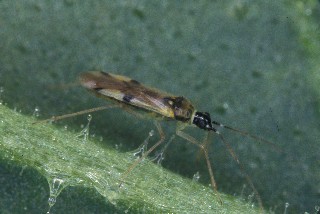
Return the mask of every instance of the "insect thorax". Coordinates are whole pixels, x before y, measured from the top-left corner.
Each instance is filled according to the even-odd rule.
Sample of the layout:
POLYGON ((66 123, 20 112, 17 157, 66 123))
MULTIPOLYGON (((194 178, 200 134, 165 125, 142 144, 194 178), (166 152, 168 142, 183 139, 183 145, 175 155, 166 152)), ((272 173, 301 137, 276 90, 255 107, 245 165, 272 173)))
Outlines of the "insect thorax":
POLYGON ((179 96, 180 97, 166 97, 164 98, 164 102, 171 108, 174 113, 174 118, 179 121, 186 122, 190 122, 191 120, 192 115, 194 111, 194 108, 190 102, 191 101, 189 101, 183 97, 179 96))

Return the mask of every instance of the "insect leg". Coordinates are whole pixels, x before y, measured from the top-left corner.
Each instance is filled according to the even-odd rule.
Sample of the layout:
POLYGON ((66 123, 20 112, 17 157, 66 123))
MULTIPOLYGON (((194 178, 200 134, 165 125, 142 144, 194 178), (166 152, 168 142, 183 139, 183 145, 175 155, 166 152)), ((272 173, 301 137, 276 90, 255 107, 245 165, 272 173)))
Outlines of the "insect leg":
POLYGON ((135 152, 134 150, 133 156, 138 157, 140 158, 144 153, 147 149, 147 146, 149 143, 150 138, 154 135, 154 130, 151 130, 148 135, 146 139, 144 141, 139 147, 135 152))
POLYGON ((178 127, 176 131, 176 134, 182 138, 195 145, 199 147, 203 152, 205 156, 207 166, 210 177, 212 187, 217 196, 220 203, 222 206, 222 200, 219 193, 218 194, 216 182, 214 178, 214 174, 212 168, 209 158, 207 147, 199 142, 193 137, 186 133, 181 130, 184 128, 180 128, 178 127))
POLYGON ((152 160, 152 161, 157 162, 158 165, 162 164, 161 163, 164 159, 164 153, 167 148, 172 141, 174 140, 175 136, 176 135, 172 135, 168 142, 164 145, 160 152, 157 152, 157 153, 153 159, 152 160))
POLYGON ((111 108, 119 107, 119 105, 114 104, 116 105, 111 105, 98 107, 84 110, 82 111, 72 113, 58 116, 54 116, 48 119, 41 120, 31 123, 34 124, 47 122, 61 120, 67 118, 72 117, 89 113, 103 110, 111 108))
POLYGON ((159 123, 160 122, 154 121, 155 125, 158 131, 160 136, 160 140, 156 143, 146 152, 138 159, 134 161, 134 162, 126 171, 121 177, 119 187, 121 187, 123 183, 126 178, 135 167, 145 158, 156 148, 162 143, 164 142, 165 136, 165 135, 159 123))
POLYGON ((231 146, 225 139, 222 134, 221 134, 218 132, 216 132, 220 138, 227 148, 228 152, 230 153, 232 157, 236 162, 238 164, 241 171, 244 175, 246 179, 253 191, 255 195, 259 205, 261 213, 262 211, 263 213, 263 206, 262 201, 260 197, 260 195, 254 185, 249 175, 245 172, 243 164, 240 161, 238 157, 234 151, 231 146))

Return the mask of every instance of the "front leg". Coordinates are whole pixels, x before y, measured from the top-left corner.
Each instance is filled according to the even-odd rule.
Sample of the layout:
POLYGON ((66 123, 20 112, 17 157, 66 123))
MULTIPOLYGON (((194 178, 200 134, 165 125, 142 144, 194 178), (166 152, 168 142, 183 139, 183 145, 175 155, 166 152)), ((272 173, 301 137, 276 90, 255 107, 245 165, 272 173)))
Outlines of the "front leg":
MULTIPOLYGON (((207 166, 210 177, 212 187, 215 192, 216 193, 220 203, 222 206, 222 201, 220 195, 217 190, 217 187, 212 168, 209 158, 207 147, 207 143, 202 144, 193 137, 190 135, 182 131, 186 127, 181 125, 177 127, 176 134, 182 138, 195 145, 200 148, 203 152, 205 156, 207 166)), ((208 132, 205 134, 208 135, 210 133, 208 132)), ((205 140, 206 138, 206 140, 209 138, 206 136, 205 140)))

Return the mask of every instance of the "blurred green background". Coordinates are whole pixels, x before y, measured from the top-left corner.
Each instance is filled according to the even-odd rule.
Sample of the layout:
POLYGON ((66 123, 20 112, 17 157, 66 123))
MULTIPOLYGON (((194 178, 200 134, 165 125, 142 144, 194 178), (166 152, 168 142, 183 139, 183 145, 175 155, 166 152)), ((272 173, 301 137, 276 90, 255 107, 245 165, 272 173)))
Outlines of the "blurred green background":
MULTIPOLYGON (((81 1, 67 0, 45 1, 9 1, 1 0, 0 5, 0 82, 2 103, 27 115, 32 115, 37 106, 40 110, 40 119, 103 105, 104 101, 95 98, 79 87, 63 88, 58 85, 74 82, 81 71, 101 70, 129 76, 147 85, 178 95, 182 95, 192 100, 199 110, 210 112, 214 120, 245 130, 269 140, 283 148, 283 153, 277 152, 270 146, 249 139, 228 131, 222 131, 226 138, 231 143, 259 192, 266 209, 283 214, 285 203, 289 203, 288 213, 315 212, 315 207, 320 205, 319 141, 320 137, 319 107, 320 87, 320 57, 319 32, 320 4, 316 1, 252 1, 248 0, 226 1, 81 1)), ((2 213, 18 212, 25 213, 39 207, 46 212, 48 192, 47 181, 28 166, 23 176, 19 176, 21 168, 2 157, 0 168, 0 192, 7 192, 0 196, 2 213)), ((110 138, 123 152, 137 149, 153 127, 152 122, 139 120, 119 110, 94 113, 90 131, 107 142, 110 138)), ((240 197, 244 185, 242 197, 247 198, 252 192, 243 177, 239 168, 232 159, 218 138, 212 138, 211 155, 219 191, 240 197)), ((199 170, 201 183, 208 186, 209 180, 204 161, 196 148, 180 139, 176 138, 166 151, 162 166, 190 179, 199 170)), ((63 198, 55 204, 56 213, 70 207, 78 208, 89 212, 93 206, 98 211, 122 212, 106 202, 93 191, 89 192, 79 188, 66 188, 59 197, 63 198), (79 200, 85 201, 79 206, 79 200)), ((58 122, 57 126, 68 126, 69 130, 81 131, 80 124, 86 124, 86 116, 58 122)), ((168 136, 174 133, 174 123, 162 123, 168 136)), ((189 130, 194 135, 201 138, 202 130, 189 130)))

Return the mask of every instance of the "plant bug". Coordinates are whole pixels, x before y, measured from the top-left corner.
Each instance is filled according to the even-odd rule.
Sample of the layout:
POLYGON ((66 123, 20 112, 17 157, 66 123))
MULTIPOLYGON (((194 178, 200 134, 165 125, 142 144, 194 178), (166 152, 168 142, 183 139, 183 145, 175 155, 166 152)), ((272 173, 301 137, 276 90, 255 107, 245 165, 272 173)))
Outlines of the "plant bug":
POLYGON ((175 96, 144 85, 137 81, 124 76, 98 71, 89 71, 81 74, 79 78, 80 84, 98 97, 111 101, 115 104, 85 110, 69 114, 67 114, 36 122, 34 123, 60 120, 66 118, 111 108, 120 107, 139 117, 145 117, 141 113, 141 111, 155 119, 155 125, 161 138, 155 144, 138 159, 134 162, 122 176, 121 185, 123 181, 136 166, 147 156, 164 141, 165 135, 157 119, 164 119, 177 121, 176 135, 195 145, 200 148, 204 155, 210 178, 211 185, 213 189, 217 194, 221 205, 222 201, 218 193, 215 179, 208 153, 207 143, 201 143, 190 135, 183 131, 188 126, 198 127, 208 133, 213 132, 218 135, 227 148, 232 157, 239 166, 246 179, 253 191, 259 204, 261 211, 263 208, 261 198, 250 177, 245 173, 244 168, 234 151, 224 137, 215 127, 225 128, 254 139, 271 145, 277 147, 276 145, 266 140, 238 129, 224 125, 216 121, 212 120, 209 113, 197 111, 189 100, 181 96, 175 96))

